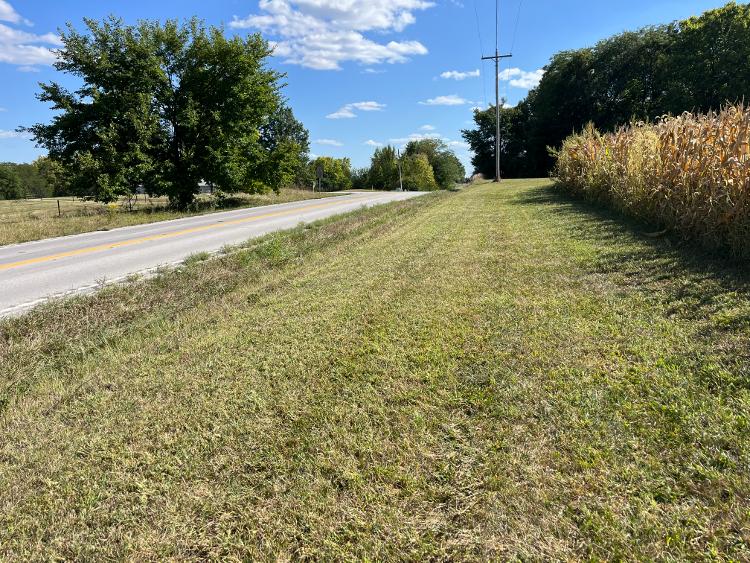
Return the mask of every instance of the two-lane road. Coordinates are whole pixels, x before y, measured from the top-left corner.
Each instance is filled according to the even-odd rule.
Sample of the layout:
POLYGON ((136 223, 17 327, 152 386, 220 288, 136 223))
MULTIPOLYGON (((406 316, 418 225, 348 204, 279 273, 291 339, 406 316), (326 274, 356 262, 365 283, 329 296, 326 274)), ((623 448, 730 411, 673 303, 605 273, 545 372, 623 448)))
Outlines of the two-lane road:
POLYGON ((117 281, 133 274, 151 271, 160 266, 177 264, 192 254, 203 252, 214 252, 227 245, 234 245, 273 232, 286 229, 364 207, 412 198, 423 194, 414 192, 374 192, 347 194, 336 197, 222 212, 175 220, 57 238, 15 245, 0 247, 0 316, 18 314, 49 298, 90 290, 105 282, 117 281))

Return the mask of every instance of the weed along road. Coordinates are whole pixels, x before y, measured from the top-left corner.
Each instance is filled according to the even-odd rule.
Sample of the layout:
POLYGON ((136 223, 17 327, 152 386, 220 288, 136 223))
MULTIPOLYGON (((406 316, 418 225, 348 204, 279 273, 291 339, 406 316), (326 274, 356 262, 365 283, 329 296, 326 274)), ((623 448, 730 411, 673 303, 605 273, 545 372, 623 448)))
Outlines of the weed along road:
POLYGON ((169 221, 70 236, 0 247, 0 316, 18 314, 51 297, 91 290, 104 283, 117 281, 134 274, 151 271, 161 266, 178 264, 192 254, 216 251, 227 245, 239 244, 255 237, 370 206, 412 198, 423 194, 416 192, 375 192, 371 193, 349 193, 336 197, 222 212, 169 221))

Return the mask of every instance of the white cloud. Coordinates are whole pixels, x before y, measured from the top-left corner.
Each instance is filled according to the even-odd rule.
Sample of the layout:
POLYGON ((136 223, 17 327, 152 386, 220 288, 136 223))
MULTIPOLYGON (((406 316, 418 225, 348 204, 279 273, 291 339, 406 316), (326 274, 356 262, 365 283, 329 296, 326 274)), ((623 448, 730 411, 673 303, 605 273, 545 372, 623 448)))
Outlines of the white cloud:
POLYGON ((362 111, 379 111, 383 110, 386 106, 385 104, 381 104, 377 102, 371 101, 365 102, 357 102, 349 105, 353 108, 362 111))
POLYGON ((434 126, 427 124, 429 125, 424 125, 421 127, 420 128, 421 131, 435 131, 436 128, 434 126))
POLYGON ((418 102, 422 105, 439 106, 455 106, 468 104, 472 103, 470 101, 456 95, 448 95, 446 96, 439 96, 435 98, 429 99, 423 102, 418 102))
POLYGON ((345 146, 340 142, 336 140, 328 139, 321 139, 313 141, 314 144, 321 145, 336 147, 340 147, 345 146))
POLYGON ((6 109, 8 108, 0 107, 0 113, 5 112, 9 111, 6 109))
POLYGON ((427 140, 432 139, 442 141, 447 147, 457 150, 459 154, 464 154, 469 149, 469 145, 463 141, 453 140, 447 137, 437 133, 413 133, 405 137, 389 139, 389 143, 403 150, 409 142, 427 140))
POLYGON ((0 21, 8 22, 8 24, 0 23, 0 62, 19 66, 19 69, 28 71, 36 65, 50 65, 55 62, 56 57, 51 48, 61 45, 60 38, 52 33, 40 35, 27 32, 12 26, 25 25, 32 25, 29 21, 20 16, 6 0, 0 0, 0 21))
POLYGON ((341 119, 356 118, 356 115, 349 106, 345 106, 333 113, 326 115, 327 119, 341 119))
POLYGON ((509 82, 511 86, 523 89, 529 90, 538 86, 544 74, 544 69, 539 69, 532 72, 524 71, 518 68, 512 68, 501 71, 499 75, 500 80, 509 82))
POLYGON ((9 3, 5 0, 0 0, 0 21, 4 21, 9 22, 15 24, 20 24, 31 25, 31 22, 21 17, 9 3))
POLYGON ((384 144, 373 140, 369 140, 364 143, 364 144, 368 146, 375 147, 382 147, 383 145, 384 144))
POLYGON ((357 115, 354 110, 366 112, 382 111, 387 105, 372 101, 366 101, 364 102, 356 102, 345 105, 335 112, 326 116, 329 119, 349 119, 357 117, 357 115))
POLYGON ((468 78, 475 78, 480 76, 480 70, 462 72, 460 71, 448 71, 441 73, 440 77, 444 79, 451 79, 455 80, 460 81, 464 80, 468 78))
POLYGON ((338 70, 344 62, 352 61, 367 65, 406 62, 411 56, 428 54, 426 47, 417 41, 393 41, 381 43, 366 37, 365 32, 400 32, 416 21, 414 12, 435 6, 433 2, 422 0, 260 0, 259 5, 261 13, 242 18, 235 17, 229 26, 236 29, 257 29, 267 34, 281 37, 274 44, 276 55, 284 58, 285 62, 320 70, 338 70))
POLYGON ((438 134, 433 134, 413 133, 407 137, 389 139, 389 142, 395 145, 403 146, 409 142, 413 141, 417 141, 429 139, 433 139, 448 140, 438 134))
POLYGON ((21 132, 6 130, 0 130, 0 139, 30 139, 31 137, 30 133, 21 132))

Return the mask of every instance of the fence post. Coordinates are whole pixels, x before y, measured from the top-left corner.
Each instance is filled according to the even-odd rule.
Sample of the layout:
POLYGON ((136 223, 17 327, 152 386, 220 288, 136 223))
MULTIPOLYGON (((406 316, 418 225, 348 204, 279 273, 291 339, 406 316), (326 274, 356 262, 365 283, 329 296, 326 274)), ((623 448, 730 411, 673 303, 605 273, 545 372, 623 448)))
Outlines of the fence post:
POLYGON ((57 202, 58 212, 58 217, 61 217, 61 208, 60 201, 58 198, 57 202))

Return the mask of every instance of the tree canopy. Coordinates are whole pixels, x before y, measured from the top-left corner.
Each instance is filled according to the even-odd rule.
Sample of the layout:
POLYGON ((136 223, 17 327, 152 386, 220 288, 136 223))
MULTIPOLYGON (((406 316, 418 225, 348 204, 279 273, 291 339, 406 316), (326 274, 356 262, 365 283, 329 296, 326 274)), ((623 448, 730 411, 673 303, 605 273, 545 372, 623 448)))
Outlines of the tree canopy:
POLYGON ((9 162, 0 164, 0 171, 2 175, 0 191, 0 198, 7 199, 13 199, 29 197, 39 198, 65 194, 64 181, 58 167, 46 157, 41 157, 30 163, 19 164, 9 162))
POLYGON ((18 175, 12 166, 0 165, 0 199, 17 199, 23 197, 22 187, 18 175))
MULTIPOLYGON (((750 4, 733 3, 686 20, 617 35, 588 48, 558 53, 549 62, 539 86, 514 108, 501 107, 501 162, 503 177, 545 176, 554 164, 548 148, 559 148, 565 138, 592 122, 600 130, 611 131, 633 120, 653 121, 666 114, 679 114, 685 111, 719 110, 725 104, 741 101, 750 95, 750 4)), ((494 176, 495 106, 475 112, 475 128, 462 133, 474 153, 473 164, 477 172, 494 176)))
POLYGON ((403 158, 402 166, 403 184, 404 189, 408 191, 430 191, 438 189, 438 185, 435 179, 434 170, 430 164, 428 157, 422 153, 414 153, 403 158))
POLYGON ((203 180, 227 192, 260 192, 279 188, 299 170, 308 150, 307 134, 283 103, 280 94, 282 76, 265 65, 272 49, 260 35, 226 38, 221 28, 209 27, 195 18, 187 23, 142 21, 132 26, 112 17, 100 23, 87 18, 83 34, 69 25, 63 34, 56 68, 81 80, 81 88, 73 92, 56 83, 43 84, 40 99, 59 111, 50 124, 37 124, 29 129, 39 145, 47 149, 52 159, 64 166, 72 192, 104 201, 134 193, 140 185, 153 195, 166 195, 179 208, 191 203, 203 180))
POLYGON ((405 149, 405 155, 410 158, 421 154, 425 156, 431 168, 435 186, 428 189, 447 189, 464 180, 466 173, 464 166, 449 147, 442 140, 435 138, 429 138, 409 142, 405 149))
POLYGON ((391 145, 376 149, 372 157, 370 167, 364 180, 373 188, 381 190, 394 190, 400 188, 399 167, 400 162, 404 189, 422 191, 451 188, 457 183, 463 181, 465 174, 464 167, 454 153, 442 140, 435 138, 410 141, 406 146, 403 155, 399 156, 397 149, 391 145))
POLYGON ((351 163, 348 158, 343 158, 339 159, 331 157, 318 157, 309 164, 310 176, 317 179, 317 171, 320 166, 323 176, 321 189, 325 191, 331 191, 348 190, 352 189, 352 180, 351 163))
POLYGON ((396 147, 388 146, 376 149, 372 157, 368 179, 371 187, 380 190, 394 190, 399 188, 399 173, 396 147))

